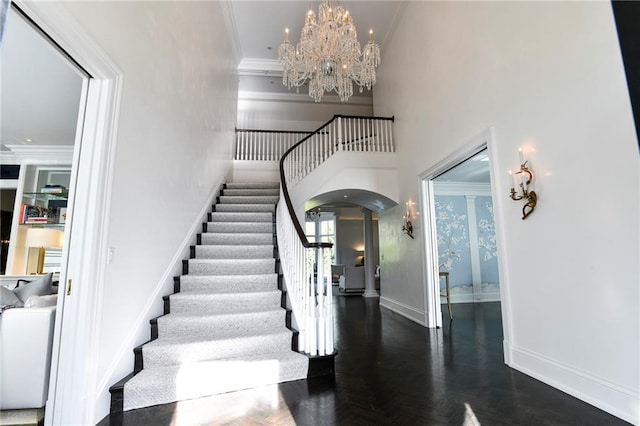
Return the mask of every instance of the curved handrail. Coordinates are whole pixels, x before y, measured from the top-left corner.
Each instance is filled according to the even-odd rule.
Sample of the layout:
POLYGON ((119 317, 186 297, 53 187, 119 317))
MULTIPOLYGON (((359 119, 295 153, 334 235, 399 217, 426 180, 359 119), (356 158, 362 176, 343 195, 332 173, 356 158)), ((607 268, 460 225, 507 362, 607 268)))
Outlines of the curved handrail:
POLYGON ((334 244, 325 242, 309 242, 293 208, 291 200, 286 182, 286 178, 284 168, 284 163, 288 155, 298 147, 308 140, 314 135, 320 132, 338 118, 343 118, 352 119, 359 118, 381 120, 395 121, 395 116, 389 117, 363 116, 343 115, 334 115, 331 119, 314 131, 310 133, 298 142, 289 148, 282 156, 279 163, 279 168, 281 185, 285 201, 288 211, 299 238, 305 248, 331 248, 334 244))

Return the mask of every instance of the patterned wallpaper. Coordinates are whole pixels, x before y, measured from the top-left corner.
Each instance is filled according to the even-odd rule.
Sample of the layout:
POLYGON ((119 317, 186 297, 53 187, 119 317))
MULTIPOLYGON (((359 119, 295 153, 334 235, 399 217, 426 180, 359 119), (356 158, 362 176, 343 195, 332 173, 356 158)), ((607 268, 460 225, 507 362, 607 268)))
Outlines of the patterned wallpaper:
MULTIPOLYGON (((469 217, 466 198, 463 196, 435 195, 437 238, 440 270, 450 272, 450 283, 452 287, 472 284, 471 248, 469 226, 469 217)), ((491 196, 477 196, 474 201, 476 221, 475 226, 477 231, 481 281, 483 283, 498 283, 498 276, 496 242, 493 215, 493 206, 491 196)))

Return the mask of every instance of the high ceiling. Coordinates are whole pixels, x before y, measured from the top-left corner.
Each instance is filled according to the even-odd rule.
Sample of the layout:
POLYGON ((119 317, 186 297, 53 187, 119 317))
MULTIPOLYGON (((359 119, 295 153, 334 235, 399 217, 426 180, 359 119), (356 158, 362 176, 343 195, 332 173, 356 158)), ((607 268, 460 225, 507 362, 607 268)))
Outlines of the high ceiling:
MULTIPOLYGON (((299 41, 301 31, 307 11, 312 8, 317 14, 319 1, 232 1, 231 6, 233 18, 237 29, 240 53, 242 58, 239 68, 240 76, 240 91, 254 91, 288 93, 287 88, 282 84, 280 67, 277 63, 278 48, 284 39, 284 28, 290 29, 290 41, 295 44, 299 41)), ((337 3, 350 11, 362 46, 367 42, 369 29, 373 29, 376 41, 384 52, 384 45, 391 29, 393 21, 403 3, 399 1, 342 1, 337 3)), ((354 96, 371 96, 371 92, 366 91, 362 94, 354 89, 354 96)))
POLYGON ((82 78, 75 68, 20 16, 12 10, 9 14, 1 50, 2 60, 1 65, 1 137, 2 151, 8 151, 7 145, 30 145, 69 146, 74 144, 82 84, 82 78))

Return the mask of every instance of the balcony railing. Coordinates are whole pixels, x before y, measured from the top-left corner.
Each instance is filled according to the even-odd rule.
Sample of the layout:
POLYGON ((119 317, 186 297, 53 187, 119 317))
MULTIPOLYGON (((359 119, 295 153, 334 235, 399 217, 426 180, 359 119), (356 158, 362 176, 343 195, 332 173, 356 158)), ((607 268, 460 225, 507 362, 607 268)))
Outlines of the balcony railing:
POLYGON ((392 133, 393 118, 340 116, 334 116, 331 120, 316 131, 309 134, 286 151, 280 160, 281 200, 277 207, 277 235, 283 276, 299 335, 298 341, 300 350, 312 356, 325 356, 334 354, 332 292, 331 268, 324 251, 331 249, 332 243, 316 242, 309 242, 294 210, 289 192, 292 187, 332 155, 339 151, 382 152, 395 152, 392 133), (307 258, 319 260, 317 265, 308 264, 307 258), (307 257, 307 250, 319 252, 307 257))
POLYGON ((270 130, 236 129, 236 142, 234 160, 240 160, 263 161, 279 161, 283 154, 294 145, 302 138, 313 132, 307 131, 270 130))

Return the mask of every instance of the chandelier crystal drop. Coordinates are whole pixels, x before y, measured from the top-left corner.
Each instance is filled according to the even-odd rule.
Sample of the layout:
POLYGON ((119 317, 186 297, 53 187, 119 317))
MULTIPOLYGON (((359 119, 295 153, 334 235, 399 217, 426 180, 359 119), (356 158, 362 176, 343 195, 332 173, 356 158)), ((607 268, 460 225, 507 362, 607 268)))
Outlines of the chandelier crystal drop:
POLYGON ((278 49, 278 61, 283 67, 283 84, 289 88, 298 88, 309 81, 309 94, 316 102, 320 102, 324 93, 335 91, 344 103, 353 95, 353 83, 357 84, 361 93, 366 86, 369 91, 376 81, 376 68, 380 63, 380 48, 373 40, 373 30, 369 31, 369 40, 362 50, 357 38, 357 31, 349 11, 340 6, 335 6, 331 0, 323 0, 319 6, 317 19, 312 9, 308 11, 299 42, 295 47, 289 40, 289 30, 285 29, 285 39, 278 49))

